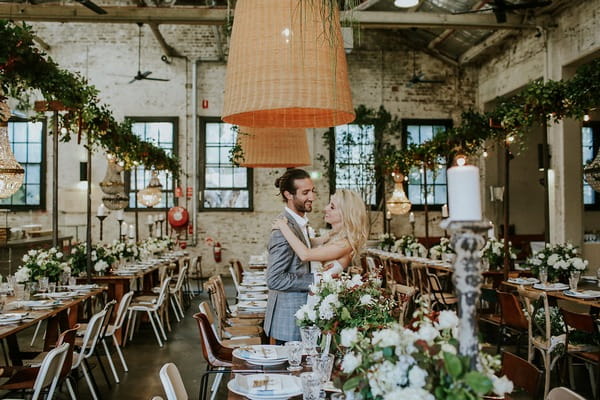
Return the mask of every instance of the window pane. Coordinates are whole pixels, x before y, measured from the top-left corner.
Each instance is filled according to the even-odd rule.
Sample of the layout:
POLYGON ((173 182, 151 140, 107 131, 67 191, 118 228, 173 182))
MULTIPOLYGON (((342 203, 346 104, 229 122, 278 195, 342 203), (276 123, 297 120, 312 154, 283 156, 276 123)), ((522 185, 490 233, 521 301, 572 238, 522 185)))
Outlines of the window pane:
POLYGON ((40 185, 32 185, 28 184, 26 189, 27 193, 26 200, 27 204, 31 205, 35 205, 40 203, 40 185))
POLYGON ((25 172, 25 181, 29 184, 41 184, 40 180, 41 176, 40 169, 41 168, 39 164, 28 164, 24 166, 25 172))
POLYGON ((27 162, 27 144, 25 143, 13 143, 12 148, 13 146, 13 152, 18 162, 23 163, 27 162))
POLYGON ((237 132, 231 124, 216 122, 204 122, 205 136, 205 141, 204 145, 206 157, 206 162, 204 166, 204 182, 202 207, 206 209, 225 209, 234 208, 247 209, 251 207, 249 190, 250 182, 250 175, 247 168, 234 167, 230 161, 230 151, 236 142, 237 132), (232 190, 233 187, 240 190, 232 190))
POLYGON ((30 143, 28 146, 28 162, 37 163, 41 163, 42 160, 41 147, 39 143, 30 143))
POLYGON ((583 189, 583 197, 584 203, 585 205, 589 205, 594 204, 594 200, 595 200, 594 196, 594 192, 592 188, 588 184, 584 184, 583 189))
POLYGON ((42 135, 43 125, 40 121, 35 123, 29 123, 28 132, 28 142, 31 143, 41 143, 42 141, 42 135))

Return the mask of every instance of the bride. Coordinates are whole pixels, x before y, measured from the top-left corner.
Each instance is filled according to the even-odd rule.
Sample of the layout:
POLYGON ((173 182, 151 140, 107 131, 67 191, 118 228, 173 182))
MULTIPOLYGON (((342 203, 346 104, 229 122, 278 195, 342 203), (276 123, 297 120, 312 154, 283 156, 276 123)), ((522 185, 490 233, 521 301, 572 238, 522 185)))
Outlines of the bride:
POLYGON ((311 239, 311 248, 307 247, 292 231, 289 226, 286 218, 279 218, 274 221, 273 229, 279 229, 294 251, 302 261, 317 261, 322 262, 324 266, 323 270, 332 275, 340 273, 350 265, 354 256, 358 255, 367 239, 368 233, 367 216, 365 204, 356 192, 346 189, 339 189, 331 198, 329 204, 324 208, 325 215, 323 219, 333 227, 328 235, 311 239))

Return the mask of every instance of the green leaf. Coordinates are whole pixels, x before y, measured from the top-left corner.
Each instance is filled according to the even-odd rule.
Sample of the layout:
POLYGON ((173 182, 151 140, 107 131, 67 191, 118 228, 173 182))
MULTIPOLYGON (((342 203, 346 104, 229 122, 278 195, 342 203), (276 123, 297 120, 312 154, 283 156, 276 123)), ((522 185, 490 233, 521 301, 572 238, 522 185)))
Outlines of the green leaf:
POLYGON ((447 372, 454 378, 456 379, 462 375, 463 369, 461 361, 459 357, 453 354, 444 351, 443 355, 447 372))
POLYGON ((343 321, 351 320, 352 318, 351 314, 350 313, 346 307, 345 307, 342 309, 341 318, 343 321))
POLYGON ((344 381, 343 388, 342 388, 344 392, 348 391, 352 391, 357 387, 358 387, 363 377, 359 376, 354 376, 356 377, 351 378, 345 382, 344 381))
POLYGON ((482 395, 486 394, 486 393, 490 392, 493 386, 492 381, 487 377, 481 373, 476 371, 470 371, 465 376, 465 381, 477 394, 482 395))

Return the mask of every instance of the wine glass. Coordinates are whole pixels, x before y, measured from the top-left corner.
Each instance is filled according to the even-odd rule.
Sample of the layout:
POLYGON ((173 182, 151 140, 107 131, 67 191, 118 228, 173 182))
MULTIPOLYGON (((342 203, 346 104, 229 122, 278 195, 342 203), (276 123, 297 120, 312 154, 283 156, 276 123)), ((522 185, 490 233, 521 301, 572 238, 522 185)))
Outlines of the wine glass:
POLYGON ((309 356, 318 354, 316 348, 319 337, 321 333, 319 328, 314 325, 309 326, 300 328, 300 332, 302 340, 303 345, 305 350, 309 356))

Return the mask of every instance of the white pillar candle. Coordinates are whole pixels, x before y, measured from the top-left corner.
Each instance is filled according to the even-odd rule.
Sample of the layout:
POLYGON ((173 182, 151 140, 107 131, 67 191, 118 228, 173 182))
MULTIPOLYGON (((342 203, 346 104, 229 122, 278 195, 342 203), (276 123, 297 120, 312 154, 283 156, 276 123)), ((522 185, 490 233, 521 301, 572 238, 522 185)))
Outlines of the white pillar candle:
POLYGON ((451 167, 447 172, 448 192, 448 200, 449 216, 452 221, 481 221, 482 217, 480 191, 480 182, 479 171, 477 167, 470 165, 451 167))
POLYGON ((147 220, 147 224, 150 225, 154 224, 154 219, 152 215, 148 215, 147 220))
POLYGON ((106 216, 107 214, 107 210, 104 204, 102 203, 99 204, 97 211, 97 216, 99 217, 106 216))
POLYGON ((386 213, 386 218, 387 220, 391 220, 392 216, 391 212, 388 210, 386 213))
POLYGON ((121 235, 125 235, 127 234, 128 226, 126 222, 124 220, 121 225, 121 235))
POLYGON ((120 209, 116 211, 116 218, 119 222, 120 221, 124 220, 124 210, 122 209, 120 209))
POLYGON ((488 238, 494 238, 495 240, 495 232, 494 225, 491 220, 490 223, 491 227, 488 230, 488 238))
POLYGON ((159 221, 164 221, 165 217, 164 214, 160 213, 162 214, 159 214, 159 221))
POLYGON ((134 238, 135 236, 135 228, 133 224, 130 224, 128 230, 128 234, 129 238, 134 238))
POLYGON ((446 204, 444 204, 441 210, 442 218, 448 218, 449 215, 448 210, 448 205, 446 204))
POLYGON ((410 212, 409 217, 409 222, 411 223, 415 222, 415 217, 414 212, 410 212))

